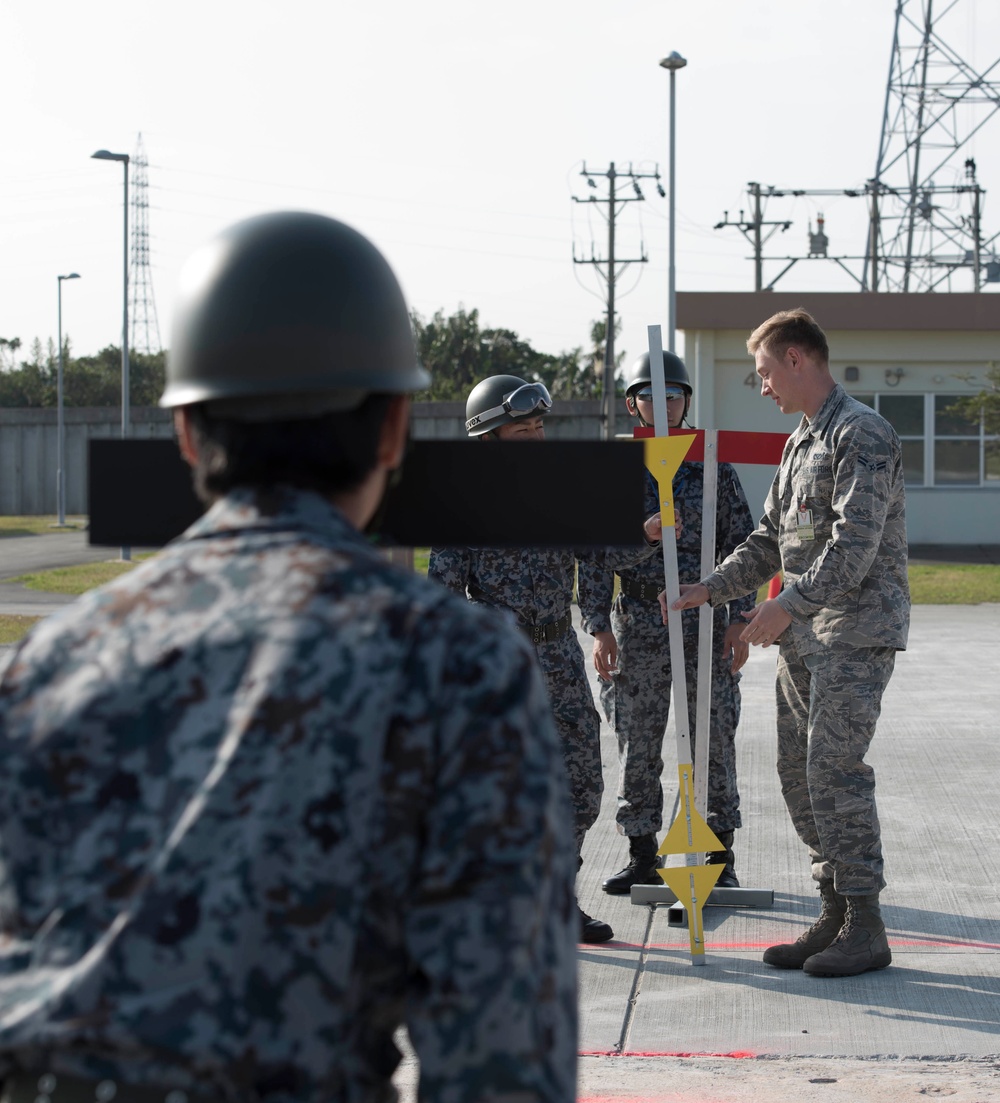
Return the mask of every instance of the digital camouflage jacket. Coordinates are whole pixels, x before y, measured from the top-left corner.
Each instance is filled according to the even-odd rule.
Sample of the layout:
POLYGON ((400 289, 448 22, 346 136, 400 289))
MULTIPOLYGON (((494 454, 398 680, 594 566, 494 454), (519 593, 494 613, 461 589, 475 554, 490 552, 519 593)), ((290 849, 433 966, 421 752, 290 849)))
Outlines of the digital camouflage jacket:
POLYGON ((453 1103, 575 1099, 576 1036, 574 857, 572 823, 562 757, 531 647, 516 630, 419 577, 392 567, 319 495, 279 488, 231 493, 160 555, 41 623, 16 650, 0 677, 0 1071, 18 1067, 182 1089, 222 1099, 317 1102, 394 1099, 390 1078, 399 1060, 392 1033, 405 1023, 421 1062, 421 1099, 453 1103))

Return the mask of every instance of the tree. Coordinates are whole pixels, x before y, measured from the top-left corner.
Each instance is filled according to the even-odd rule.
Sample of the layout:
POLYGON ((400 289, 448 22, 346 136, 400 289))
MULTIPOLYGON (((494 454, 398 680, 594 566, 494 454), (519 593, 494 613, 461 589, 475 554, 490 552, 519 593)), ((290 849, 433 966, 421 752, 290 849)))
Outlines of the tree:
MULTIPOLYGON (((64 378, 64 398, 67 406, 118 406, 121 402, 121 348, 110 344, 94 356, 79 357, 66 367, 64 378)), ((155 354, 129 353, 129 391, 130 403, 135 406, 156 406, 163 391, 165 379, 165 353, 161 351, 155 354)))
POLYGON ((419 359, 432 376, 432 385, 420 398, 446 400, 464 398, 473 384, 481 375, 482 348, 477 309, 467 313, 463 306, 456 313, 447 318, 439 309, 427 323, 414 311, 411 316, 419 359))
MULTIPOLYGON (((108 346, 94 356, 71 358, 68 336, 63 347, 64 381, 64 405, 68 407, 115 407, 121 404, 121 349, 115 346, 108 346)), ((0 407, 54 407, 57 403, 58 361, 54 343, 50 340, 46 351, 36 338, 31 345, 30 358, 21 362, 20 366, 0 372, 0 407)), ((135 353, 130 356, 130 403, 136 406, 156 406, 164 386, 165 353, 161 352, 153 355, 135 353)))
MULTIPOLYGON (((968 420, 977 426, 982 422, 984 434, 988 437, 1000 436, 1000 365, 993 361, 986 370, 986 386, 978 394, 958 399, 955 403, 948 407, 947 413, 957 415, 968 420)), ((989 478, 996 478, 1000 473, 1000 442, 987 440, 985 444, 985 460, 989 478)))
POLYGON ((0 371, 12 370, 15 366, 16 362, 16 354, 21 346, 21 340, 17 336, 11 339, 0 338, 0 371))
POLYGON ((461 308, 450 317, 438 310, 428 322, 415 312, 411 315, 420 361, 432 373, 432 386, 419 397, 438 400, 464 400, 476 382, 490 375, 507 374, 545 383, 555 398, 598 398, 602 392, 603 340, 604 322, 595 323, 590 334, 596 349, 584 357, 581 347, 557 354, 540 353, 509 328, 480 328, 478 310, 461 308), (601 367, 595 374, 591 362, 596 358, 601 367))
POLYGON ((979 394, 961 398, 949 407, 947 412, 964 418, 977 425, 982 419, 986 436, 1000 435, 1000 365, 994 362, 990 364, 986 372, 987 385, 979 394))
MULTIPOLYGON (((41 342, 36 338, 31 345, 30 358, 22 361, 19 367, 13 367, 0 374, 0 407, 38 407, 56 404, 56 372, 43 352, 41 342)), ((20 341, 16 339, 17 345, 8 344, 8 348, 20 346, 20 341)))
MULTIPOLYGON (((571 354, 562 354, 557 372, 550 383, 546 380, 553 397, 567 399, 575 398, 599 399, 603 396, 606 323, 603 319, 592 323, 590 335, 591 349, 585 355, 579 347, 571 354)), ((616 375, 626 355, 623 351, 615 356, 616 393, 623 393, 623 389, 616 375)), ((620 332, 621 322, 616 320, 615 336, 620 332)))

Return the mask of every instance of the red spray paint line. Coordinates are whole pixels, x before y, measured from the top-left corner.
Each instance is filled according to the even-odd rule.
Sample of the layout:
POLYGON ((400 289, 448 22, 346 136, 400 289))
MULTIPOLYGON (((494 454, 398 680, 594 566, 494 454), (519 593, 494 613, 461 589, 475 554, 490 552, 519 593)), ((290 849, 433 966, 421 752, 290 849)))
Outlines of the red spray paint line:
POLYGON ((625 1052, 606 1050, 595 1050, 591 1051, 579 1051, 578 1057, 600 1057, 619 1058, 623 1057, 636 1058, 715 1058, 746 1059, 756 1059, 759 1055, 751 1051, 711 1052, 671 1051, 634 1051, 630 1050, 625 1052))
MULTIPOLYGON (((889 932, 890 945, 893 949, 914 948, 934 948, 944 950, 985 950, 994 951, 1000 949, 1000 943, 970 940, 961 941, 941 939, 902 939, 894 936, 889 932)), ((771 941, 753 942, 740 941, 728 942, 705 942, 706 951, 753 951, 766 949, 775 943, 771 941)), ((639 949, 671 950, 687 955, 688 949, 676 943, 651 943, 647 945, 619 943, 618 947, 632 947, 639 949)))

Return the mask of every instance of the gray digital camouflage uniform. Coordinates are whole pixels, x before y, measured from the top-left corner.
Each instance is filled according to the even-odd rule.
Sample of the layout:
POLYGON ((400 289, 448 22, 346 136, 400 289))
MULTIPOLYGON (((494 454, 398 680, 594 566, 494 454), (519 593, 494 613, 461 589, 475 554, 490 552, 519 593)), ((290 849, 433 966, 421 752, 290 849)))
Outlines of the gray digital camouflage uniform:
POLYGON ((0 1073, 19 1067, 195 1091, 222 1100, 289 1103, 395 1099, 389 1079, 399 1060, 392 1033, 404 1022, 420 1058, 422 1100, 574 1100, 576 1047, 575 945, 578 931, 569 803, 560 750, 531 648, 519 633, 425 580, 390 566, 324 499, 304 491, 233 492, 163 553, 39 625, 16 652, 0 679, 0 1073))
MULTIPOLYGON (((662 619, 656 595, 664 586, 663 558, 659 546, 637 564, 631 550, 621 555, 609 550, 603 557, 581 562, 581 611, 587 632, 613 631, 618 647, 618 673, 601 685, 602 707, 616 734, 619 750, 618 826, 622 833, 631 837, 657 834, 662 828, 662 743, 668 720, 672 685, 668 630, 662 619), (619 591, 612 608, 613 573, 615 569, 626 584, 645 583, 649 597, 634 597, 619 591)), ((714 831, 730 831, 741 827, 736 766, 735 736, 740 714, 739 674, 733 675, 718 655, 728 623, 753 607, 753 597, 738 597, 714 613, 713 638, 716 657, 712 675, 707 820, 714 831)), ((696 462, 682 462, 673 481, 675 507, 682 524, 677 540, 680 582, 695 582, 700 578, 704 464, 696 462)), ((730 464, 719 464, 716 553, 720 561, 738 546, 754 528, 739 478, 730 464)), ((687 610, 682 616, 689 721, 692 754, 696 745, 698 626, 698 610, 687 610)), ((653 477, 647 472, 646 514, 659 511, 659 494, 653 477)))
POLYGON ((577 557, 573 551, 559 548, 497 549, 483 548, 436 548, 431 551, 428 575, 474 603, 511 613, 521 627, 549 625, 566 619, 568 627, 555 639, 536 643, 535 650, 548 693, 566 764, 575 816, 576 847, 578 855, 585 835, 598 817, 603 789, 599 719, 587 677, 582 650, 570 618, 577 557))
POLYGON ((778 772, 793 824, 810 852, 816 880, 833 878, 837 893, 868 896, 885 886, 873 771, 865 761, 897 650, 905 649, 909 620, 903 473, 899 440, 889 423, 836 385, 813 419, 804 418, 787 443, 758 529, 705 581, 713 606, 754 590, 781 568, 785 575, 779 602, 793 619, 781 638, 777 679, 778 772), (812 533, 804 524, 805 511, 811 511, 812 533))

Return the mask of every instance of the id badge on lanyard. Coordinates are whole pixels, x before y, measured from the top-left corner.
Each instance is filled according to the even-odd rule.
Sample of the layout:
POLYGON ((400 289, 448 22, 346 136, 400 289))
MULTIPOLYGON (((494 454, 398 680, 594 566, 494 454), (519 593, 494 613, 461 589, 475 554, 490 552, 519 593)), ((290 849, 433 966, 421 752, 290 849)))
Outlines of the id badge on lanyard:
POLYGON ((801 542, 810 542, 815 540, 815 527, 813 521, 813 514, 803 501, 799 506, 796 512, 796 534, 801 542))

